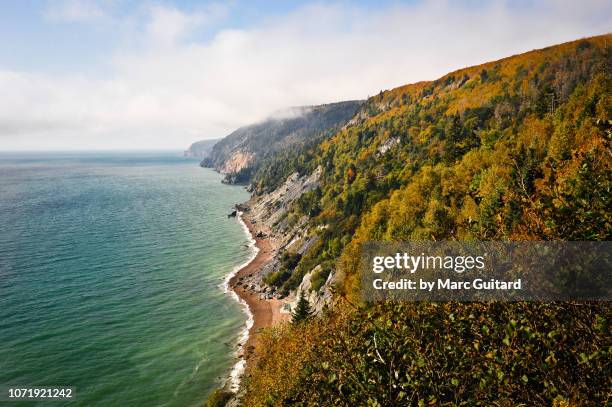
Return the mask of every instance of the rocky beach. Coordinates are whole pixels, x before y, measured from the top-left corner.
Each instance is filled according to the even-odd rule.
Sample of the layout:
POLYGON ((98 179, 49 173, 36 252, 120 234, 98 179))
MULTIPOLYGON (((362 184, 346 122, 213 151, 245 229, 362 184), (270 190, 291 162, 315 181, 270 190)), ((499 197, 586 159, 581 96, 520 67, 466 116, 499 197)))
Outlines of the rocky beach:
POLYGON ((238 271, 229 281, 229 287, 238 295, 239 299, 246 303, 252 316, 253 322, 248 334, 248 339, 245 344, 240 344, 242 351, 240 357, 248 361, 252 355, 257 339, 258 332, 263 328, 269 327, 281 322, 290 320, 290 312, 282 313, 281 309, 285 301, 274 297, 262 283, 264 269, 273 259, 278 250, 278 243, 270 237, 269 232, 263 232, 260 228, 260 224, 255 223, 243 213, 239 215, 251 234, 258 251, 254 259, 238 271))
POLYGON ((249 376, 249 370, 255 363, 257 340, 262 329, 271 327, 291 320, 291 310, 297 297, 301 291, 306 292, 309 301, 317 312, 330 300, 329 281, 320 292, 310 291, 310 273, 306 274, 297 290, 287 295, 264 283, 264 276, 277 270, 281 267, 279 259, 283 252, 303 253, 315 240, 304 226, 305 218, 290 226, 285 216, 292 203, 304 193, 317 187, 321 169, 317 169, 314 173, 300 177, 297 173, 293 174, 277 189, 269 193, 251 197, 249 201, 237 205, 228 216, 237 218, 246 227, 254 242, 256 253, 252 259, 228 279, 227 288, 235 293, 240 301, 248 307, 249 320, 247 321, 248 335, 244 335, 238 346, 238 361, 232 372, 229 388, 236 392, 242 375, 249 376))

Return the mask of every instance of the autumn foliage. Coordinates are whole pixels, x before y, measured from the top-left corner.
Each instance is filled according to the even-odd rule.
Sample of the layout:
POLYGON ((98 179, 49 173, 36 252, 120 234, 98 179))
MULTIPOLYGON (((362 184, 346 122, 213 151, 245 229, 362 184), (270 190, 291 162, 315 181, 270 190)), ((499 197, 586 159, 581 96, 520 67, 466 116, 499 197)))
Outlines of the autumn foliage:
MULTIPOLYGON (((325 140, 291 153, 304 173, 323 167, 322 185, 317 194, 316 211, 308 212, 310 226, 319 238, 284 281, 288 289, 316 264, 334 264, 338 304, 323 317, 302 325, 269 331, 260 348, 261 359, 247 383, 246 405, 494 405, 605 405, 609 398, 610 362, 610 308, 608 304, 540 303, 466 303, 362 304, 359 297, 358 276, 361 243, 370 240, 609 240, 612 236, 612 160, 610 146, 612 135, 612 34, 556 46, 453 72, 433 82, 423 82, 386 91, 367 100, 350 125, 325 140)), ((274 163, 276 178, 285 171, 287 156, 274 163)), ((256 180, 265 189, 265 177, 256 180)), ((296 205, 295 214, 306 213, 296 205)))

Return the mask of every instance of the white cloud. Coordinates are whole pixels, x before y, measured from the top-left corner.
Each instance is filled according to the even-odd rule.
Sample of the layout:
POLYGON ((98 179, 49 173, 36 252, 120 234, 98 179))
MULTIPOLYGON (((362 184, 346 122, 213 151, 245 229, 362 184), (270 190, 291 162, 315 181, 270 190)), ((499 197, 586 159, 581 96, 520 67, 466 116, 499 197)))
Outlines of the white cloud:
POLYGON ((213 23, 226 17, 228 12, 228 7, 220 3, 212 3, 199 10, 189 13, 183 12, 175 8, 158 5, 154 5, 149 8, 149 21, 147 25, 147 31, 152 41, 159 45, 171 45, 188 35, 193 31, 213 23))
POLYGON ((89 22, 101 19, 107 17, 107 12, 104 6, 108 6, 108 1, 84 0, 49 0, 44 15, 49 21, 58 22, 89 22))
POLYGON ((221 30, 204 42, 195 42, 195 34, 227 16, 228 8, 216 6, 191 13, 157 5, 146 10, 146 21, 137 32, 139 47, 118 48, 111 57, 112 75, 106 78, 49 76, 39 73, 0 72, 0 149, 55 148, 184 148, 197 139, 222 137, 237 127, 260 119, 272 112, 286 107, 361 98, 375 94, 380 90, 422 80, 434 79, 449 71, 540 47, 606 32, 612 11, 608 3, 597 1, 571 13, 571 2, 549 1, 527 10, 519 10, 501 1, 482 7, 466 7, 450 1, 433 1, 412 5, 398 5, 373 11, 346 4, 313 4, 283 16, 270 19, 248 29, 221 30))

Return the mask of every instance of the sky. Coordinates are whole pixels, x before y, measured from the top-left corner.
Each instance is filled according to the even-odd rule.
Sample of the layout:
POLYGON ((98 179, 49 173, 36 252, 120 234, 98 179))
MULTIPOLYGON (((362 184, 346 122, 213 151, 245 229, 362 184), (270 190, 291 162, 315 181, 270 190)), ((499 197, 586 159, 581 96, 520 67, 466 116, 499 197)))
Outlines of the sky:
POLYGON ((83 150, 186 149, 193 141, 223 137, 240 126, 251 124, 287 107, 365 98, 383 90, 423 80, 432 80, 454 70, 538 48, 611 31, 612 3, 608 0, 477 1, 448 0, 396 1, 238 1, 28 0, 0 1, 0 128, 0 150, 83 150))

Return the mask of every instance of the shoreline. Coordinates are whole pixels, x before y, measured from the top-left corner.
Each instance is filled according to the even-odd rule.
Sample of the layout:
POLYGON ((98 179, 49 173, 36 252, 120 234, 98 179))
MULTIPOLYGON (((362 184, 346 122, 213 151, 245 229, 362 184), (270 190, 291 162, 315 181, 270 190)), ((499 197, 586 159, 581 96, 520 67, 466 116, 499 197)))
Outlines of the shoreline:
POLYGON ((269 327, 279 322, 289 320, 289 314, 283 314, 280 310, 283 302, 277 299, 264 299, 259 292, 254 291, 247 283, 243 284, 242 280, 258 274, 264 266, 273 259, 276 251, 268 237, 257 237, 256 226, 244 216, 244 212, 238 212, 237 216, 238 220, 245 230, 249 237, 249 247, 253 253, 247 262, 236 267, 226 278, 223 284, 225 292, 229 294, 241 304, 247 317, 244 329, 240 333, 238 341, 238 348, 236 352, 237 360, 230 373, 229 382, 229 390, 236 393, 239 389, 242 377, 248 372, 248 363, 253 354, 260 329, 269 327))
POLYGON ((234 356, 238 359, 233 365, 229 375, 229 380, 226 385, 231 392, 238 392, 240 385, 241 377, 245 370, 246 360, 242 356, 244 352, 244 345, 248 340, 250 335, 250 331, 254 324, 254 317, 248 304, 236 292, 230 285, 233 278, 242 270, 254 261, 261 249, 257 246, 255 238, 242 218, 242 213, 239 212, 238 219, 249 239, 248 247, 251 252, 250 256, 246 262, 234 267, 232 271, 226 277, 222 285, 225 293, 229 295, 242 306, 242 310, 246 314, 247 318, 245 325, 238 337, 238 346, 234 356))

